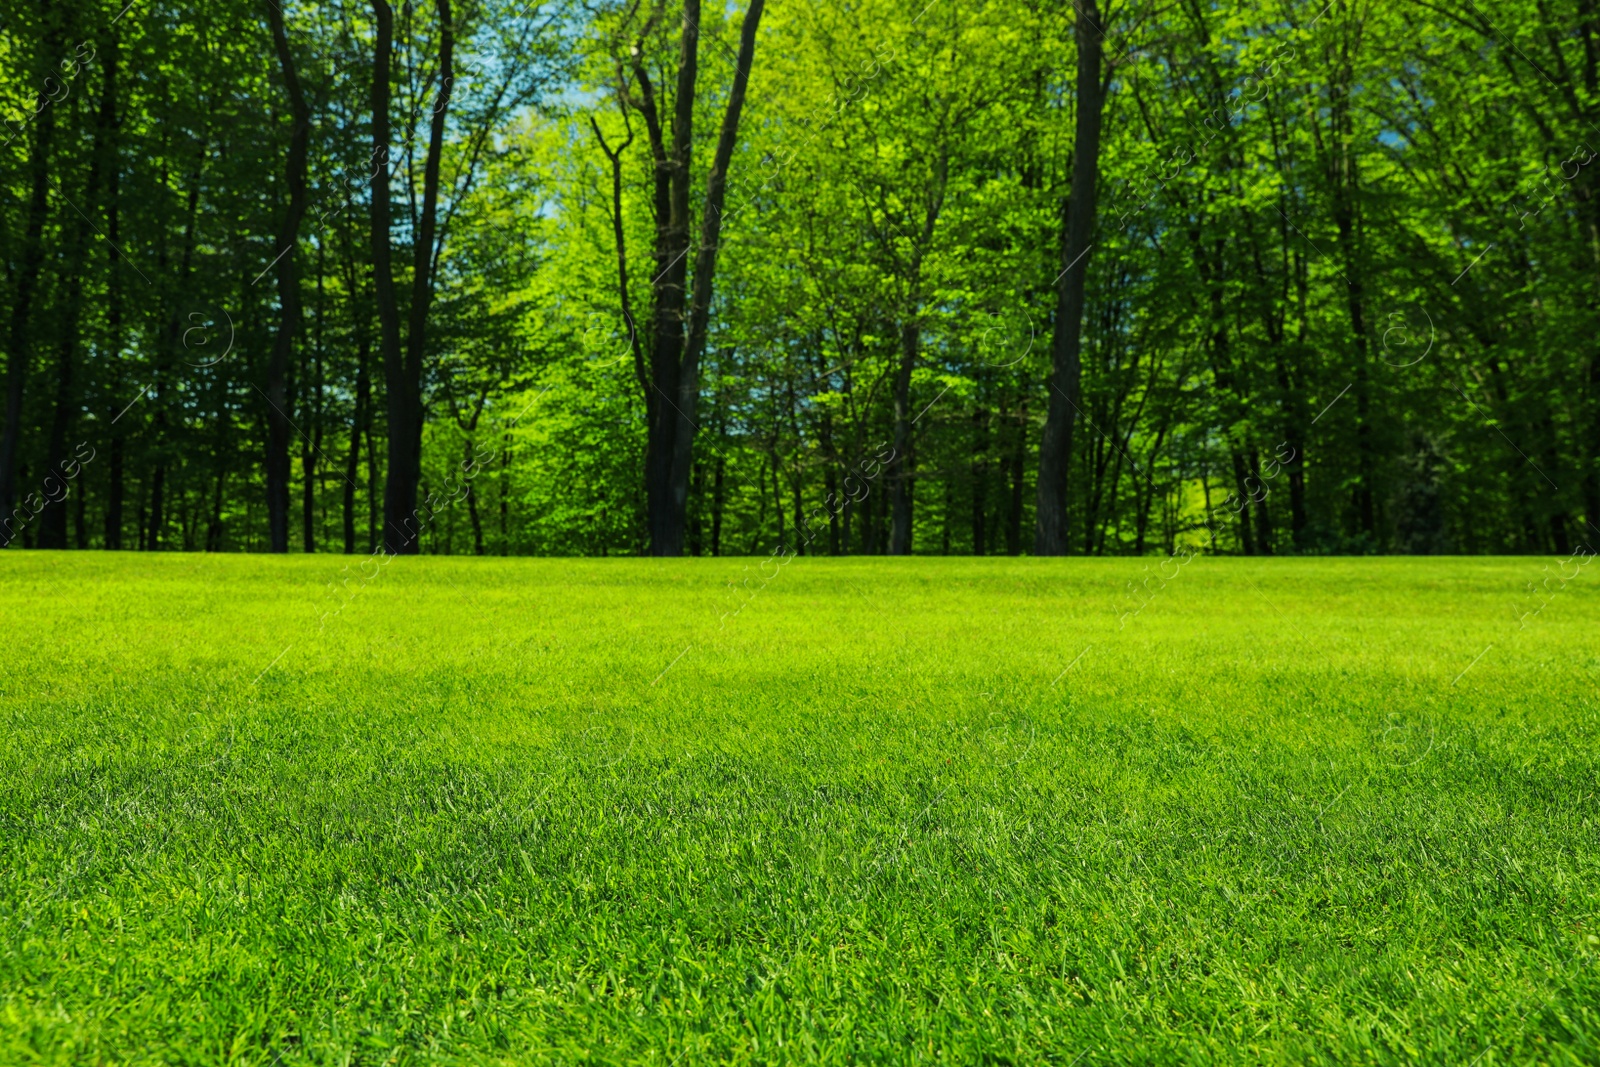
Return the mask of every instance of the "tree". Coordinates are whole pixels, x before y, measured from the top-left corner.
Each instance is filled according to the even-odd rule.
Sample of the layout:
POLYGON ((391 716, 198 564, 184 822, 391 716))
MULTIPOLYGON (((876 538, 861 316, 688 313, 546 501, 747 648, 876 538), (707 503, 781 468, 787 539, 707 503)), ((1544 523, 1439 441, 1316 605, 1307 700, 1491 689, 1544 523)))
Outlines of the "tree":
POLYGON ((1041 555, 1063 555, 1068 551, 1067 486, 1081 381, 1081 336, 1086 278, 1090 261, 1098 187, 1101 125, 1106 90, 1101 73, 1104 33, 1102 17, 1095 0, 1075 0, 1077 55, 1076 129, 1070 193, 1063 210, 1062 253, 1063 269, 1057 280, 1058 294, 1046 420, 1041 441, 1034 552, 1041 555))
POLYGON ((268 436, 265 465, 270 552, 287 553, 288 549, 290 455, 289 451, 290 419, 289 413, 288 374, 301 321, 301 311, 296 249, 306 204, 307 145, 312 121, 289 46, 282 11, 276 0, 265 0, 274 43, 290 105, 292 122, 286 169, 289 199, 280 233, 276 264, 280 310, 280 317, 269 363, 266 388, 268 436))
POLYGON ((663 101, 649 76, 643 50, 646 33, 632 51, 632 87, 618 81, 626 104, 638 110, 646 127, 653 172, 656 235, 653 252, 652 304, 647 371, 637 332, 629 323, 641 385, 645 392, 648 423, 645 468, 650 555, 680 556, 684 549, 686 511, 700 388, 700 365, 704 352, 722 225, 728 171, 737 137, 764 0, 752 0, 744 20, 732 83, 705 186, 699 242, 691 246, 691 217, 693 136, 701 32, 699 0, 685 0, 670 129, 662 124, 663 101))

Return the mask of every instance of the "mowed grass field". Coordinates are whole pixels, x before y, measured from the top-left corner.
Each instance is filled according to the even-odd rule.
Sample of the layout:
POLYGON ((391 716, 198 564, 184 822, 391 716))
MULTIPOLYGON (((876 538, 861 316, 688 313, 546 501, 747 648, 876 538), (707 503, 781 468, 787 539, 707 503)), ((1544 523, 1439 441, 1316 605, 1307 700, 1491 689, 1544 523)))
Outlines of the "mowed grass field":
POLYGON ((756 575, 759 561, 396 559, 322 624, 345 558, 0 553, 0 752, 0 1062, 213 1064, 636 1063, 1600 1063, 1600 568, 1580 572, 1519 630, 1522 592, 1549 561, 1529 559, 1193 560, 1126 625, 1123 587, 1151 560, 793 559, 734 616, 727 583, 756 575))

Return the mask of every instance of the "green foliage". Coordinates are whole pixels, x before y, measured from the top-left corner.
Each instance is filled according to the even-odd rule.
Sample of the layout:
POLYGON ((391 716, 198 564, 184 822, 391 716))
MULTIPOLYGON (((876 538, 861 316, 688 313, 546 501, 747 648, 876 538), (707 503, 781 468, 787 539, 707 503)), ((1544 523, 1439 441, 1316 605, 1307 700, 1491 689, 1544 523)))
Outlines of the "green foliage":
MULTIPOLYGON (((1069 479, 1071 550, 1088 554, 1148 553, 1189 539, 1233 497, 1249 503, 1216 544, 1221 552, 1559 552, 1600 532, 1600 351, 1595 341, 1600 113, 1593 24, 1577 1, 1428 5, 1278 1, 1251 5, 1106 8, 1107 106, 1084 340, 1082 403, 1069 479), (1259 469, 1292 452, 1285 477, 1263 480, 1259 469)), ((763 22, 730 182, 703 382, 689 540, 700 552, 766 550, 894 428, 897 366, 915 349, 905 404, 917 417, 900 471, 913 493, 915 551, 1000 553, 1031 543, 1033 481, 1052 350, 1076 107, 1073 5, 862 3, 775 4, 763 22)), ((256 549, 264 543, 265 365, 279 310, 271 273, 284 211, 289 112, 263 6, 140 7, 72 2, 0 8, 0 104, 14 132, 0 154, 0 233, 11 319, 0 332, 21 396, 15 424, 19 497, 40 488, 57 428, 101 455, 71 487, 72 545, 256 549), (43 214, 32 211, 36 172, 46 181, 43 214)), ((655 229, 647 134, 617 81, 637 53, 670 113, 681 25, 675 5, 485 3, 457 6, 458 72, 448 98, 437 262, 422 386, 431 477, 545 387, 544 423, 504 463, 505 533, 482 538, 466 520, 436 528, 428 551, 627 552, 646 542, 640 508, 645 395, 627 346, 608 150, 619 152, 622 252, 635 319, 649 324, 655 229)), ((308 214, 295 247, 306 317, 289 377, 298 544, 339 548, 346 508, 364 548, 386 461, 384 375, 376 355, 368 209, 372 19, 368 6, 294 3, 283 10, 313 116, 308 214), (364 351, 372 403, 357 403, 364 351)), ((404 318, 439 26, 432 4, 401 6, 395 65, 395 256, 404 318)), ((705 9, 693 173, 704 183, 744 8, 705 9)), ((887 518, 879 500, 850 508, 839 552, 883 551, 887 518)))

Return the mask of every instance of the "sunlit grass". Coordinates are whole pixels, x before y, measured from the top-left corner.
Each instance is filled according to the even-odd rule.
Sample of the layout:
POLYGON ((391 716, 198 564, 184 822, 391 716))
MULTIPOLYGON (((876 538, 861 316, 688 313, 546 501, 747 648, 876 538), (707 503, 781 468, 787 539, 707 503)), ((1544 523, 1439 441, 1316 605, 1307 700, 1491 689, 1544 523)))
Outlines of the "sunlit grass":
POLYGON ((1278 1062, 1591 1063, 1600 1058, 1599 839, 1600 572, 1582 572, 1519 630, 1517 603, 1545 560, 1193 560, 1134 617, 1122 590, 1145 560, 794 559, 752 597, 758 561, 400 559, 354 583, 341 613, 325 594, 345 558, 0 554, 4 730, 0 1061, 213 1063, 600 1062, 1278 1062))

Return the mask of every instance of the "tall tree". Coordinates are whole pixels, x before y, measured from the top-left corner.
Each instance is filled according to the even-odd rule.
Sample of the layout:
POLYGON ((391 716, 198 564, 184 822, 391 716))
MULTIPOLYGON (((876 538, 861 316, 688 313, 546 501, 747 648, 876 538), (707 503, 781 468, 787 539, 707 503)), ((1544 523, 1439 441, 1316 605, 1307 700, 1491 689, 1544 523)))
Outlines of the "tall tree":
POLYGON ((276 264, 280 310, 278 326, 269 361, 266 390, 268 435, 265 468, 270 552, 288 552, 289 526, 290 430, 288 374, 301 321, 301 311, 296 250, 301 222, 305 212, 308 143, 310 132, 310 114, 289 47, 283 13, 276 0, 265 0, 276 53, 289 99, 292 124, 286 171, 289 200, 278 238, 276 264))
POLYGON ((47 103, 36 118, 30 150, 30 189, 20 265, 12 284, 4 427, 0 432, 0 548, 10 544, 16 533, 13 525, 17 495, 17 471, 24 396, 32 359, 32 309, 44 262, 44 227, 49 211, 49 166, 55 119, 54 108, 47 103))
POLYGON ((432 105, 425 158, 422 203, 413 225, 411 290, 403 350, 392 264, 390 193, 390 85, 393 45, 393 12, 386 0, 372 0, 377 24, 372 89, 373 172, 372 177, 372 251, 388 411, 388 462, 384 498, 384 545, 390 554, 414 554, 420 550, 417 497, 420 482, 423 419, 422 374, 427 342, 427 324, 433 294, 441 162, 448 106, 454 89, 454 24, 449 0, 436 0, 438 93, 432 105))
MULTIPOLYGON (((109 50, 102 80, 100 105, 94 127, 89 173, 85 181, 81 212, 73 222, 71 242, 67 254, 67 279, 59 313, 55 403, 46 455, 46 478, 61 479, 67 469, 68 436, 82 402, 77 380, 80 328, 91 221, 87 212, 97 212, 101 175, 115 117, 116 75, 114 51, 109 50)), ((40 547, 67 548, 67 505, 64 499, 46 503, 40 522, 40 547)), ((79 483, 74 494, 80 501, 85 487, 79 483)))
POLYGON ((1086 279, 1090 262, 1099 178, 1101 125, 1107 87, 1102 81, 1103 20, 1095 0, 1075 0, 1077 65, 1076 84, 1076 120, 1070 193, 1063 210, 1062 271, 1057 280, 1057 300, 1047 412, 1040 448, 1034 552, 1040 555, 1065 555, 1068 550, 1067 486, 1082 375, 1081 348, 1086 279))
POLYGON ((727 173, 737 138, 764 0, 752 0, 744 20, 733 79, 705 189, 698 246, 691 246, 692 147, 701 32, 699 0, 684 0, 677 76, 670 130, 664 129, 657 92, 648 75, 641 42, 634 50, 632 69, 639 96, 629 100, 643 115, 654 165, 655 275, 652 281, 653 312, 649 338, 645 475, 650 555, 675 557, 683 553, 699 390, 699 366, 704 352, 723 217, 727 173), (693 252, 692 289, 689 267, 693 252))

